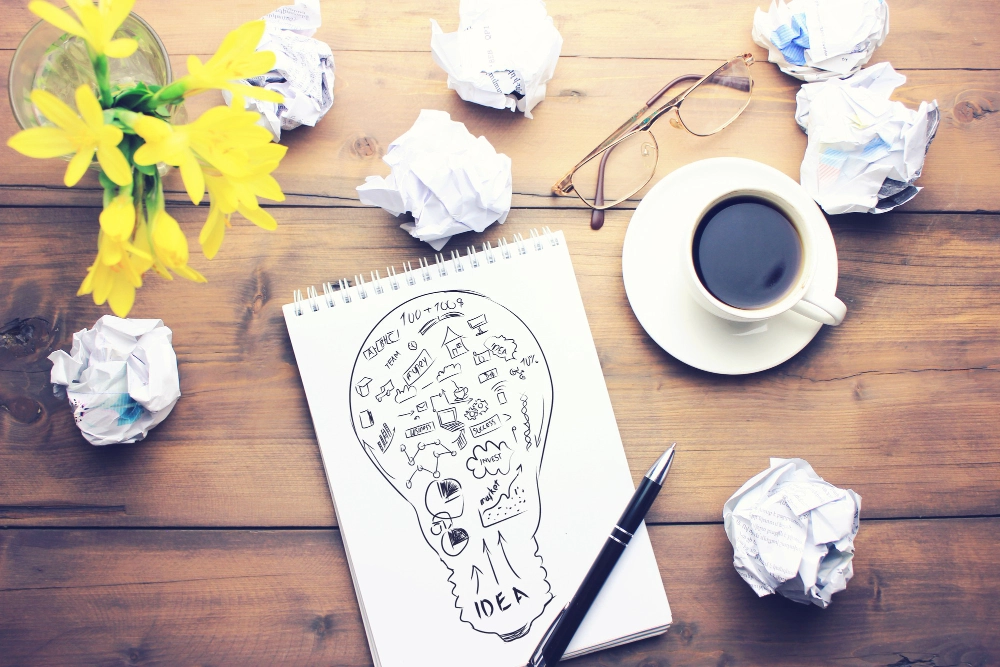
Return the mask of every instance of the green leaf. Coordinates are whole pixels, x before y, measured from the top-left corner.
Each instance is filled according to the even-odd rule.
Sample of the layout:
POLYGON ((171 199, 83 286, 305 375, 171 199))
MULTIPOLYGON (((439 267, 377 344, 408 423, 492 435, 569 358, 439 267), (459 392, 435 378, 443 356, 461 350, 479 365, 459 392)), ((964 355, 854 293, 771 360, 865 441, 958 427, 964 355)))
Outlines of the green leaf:
POLYGON ((143 174, 149 176, 154 176, 156 173, 156 165, 136 165, 136 169, 143 174))

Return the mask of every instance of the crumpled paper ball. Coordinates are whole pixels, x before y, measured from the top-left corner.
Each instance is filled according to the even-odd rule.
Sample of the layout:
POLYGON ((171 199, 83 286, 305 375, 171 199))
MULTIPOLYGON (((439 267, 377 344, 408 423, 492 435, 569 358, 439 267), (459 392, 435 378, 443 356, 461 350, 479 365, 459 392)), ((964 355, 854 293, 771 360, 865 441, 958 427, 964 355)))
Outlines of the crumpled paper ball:
POLYGON ((770 458, 770 467, 747 481, 724 505, 723 514, 725 529, 734 549, 734 567, 760 598, 776 592, 796 602, 827 608, 834 593, 844 590, 853 573, 854 538, 858 532, 861 497, 851 490, 840 489, 826 482, 802 459, 770 458))
POLYGON ((413 236, 428 243, 436 250, 441 250, 451 236, 468 231, 481 232, 495 222, 504 223, 511 207, 512 191, 511 159, 503 153, 498 154, 485 137, 474 137, 461 122, 452 121, 447 112, 424 109, 410 129, 391 143, 383 159, 392 169, 389 177, 369 176, 364 184, 356 188, 362 203, 381 207, 395 216, 410 211, 415 222, 400 225, 413 236))
POLYGON ((58 349, 47 358, 54 363, 50 378, 57 396, 65 392, 74 411, 74 418, 84 437, 93 445, 137 442, 146 437, 147 433, 169 415, 181 394, 175 353, 172 347, 172 332, 158 319, 125 319, 105 314, 90 330, 84 329, 74 334, 70 354, 58 349))
POLYGON ((889 10, 885 0, 792 0, 787 3, 783 0, 773 0, 768 12, 756 9, 751 36, 756 44, 769 50, 769 61, 777 64, 782 71, 799 79, 809 82, 845 77, 857 71, 869 61, 875 49, 885 41, 889 31, 889 10))
POLYGON ((843 80, 832 79, 827 81, 802 85, 797 95, 796 121, 809 137, 800 172, 800 183, 828 214, 856 212, 884 213, 910 200, 922 189, 913 185, 921 173, 927 151, 937 131, 940 115, 936 101, 924 102, 915 111, 889 98, 895 88, 905 83, 906 77, 894 71, 889 63, 879 63, 843 80))
POLYGON ((444 33, 436 21, 431 19, 432 32, 431 47, 433 60, 448 74, 448 87, 456 91, 462 99, 492 108, 522 111, 527 118, 532 118, 531 109, 545 98, 547 82, 552 78, 562 46, 562 38, 541 0, 461 0, 459 9, 460 21, 457 33, 444 33))
MULTIPOLYGON (((332 107, 335 65, 332 50, 327 44, 311 37, 321 25, 320 0, 300 0, 295 4, 281 7, 261 18, 267 25, 256 50, 269 50, 275 53, 276 61, 273 69, 265 74, 240 82, 275 91, 283 95, 285 99, 281 104, 248 98, 244 100, 244 108, 262 113, 262 123, 278 142, 282 130, 290 130, 302 125, 315 126, 332 107)), ((223 91, 227 103, 231 103, 232 95, 229 91, 223 91)))

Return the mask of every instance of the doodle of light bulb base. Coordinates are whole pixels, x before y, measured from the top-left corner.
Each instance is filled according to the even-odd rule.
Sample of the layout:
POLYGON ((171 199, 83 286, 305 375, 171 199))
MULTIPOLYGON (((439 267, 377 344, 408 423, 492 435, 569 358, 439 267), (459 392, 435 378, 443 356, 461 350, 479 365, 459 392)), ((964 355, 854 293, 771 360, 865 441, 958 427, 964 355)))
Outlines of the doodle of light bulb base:
POLYGON ((396 307, 375 326, 359 351, 351 379, 351 410, 355 434, 375 468, 415 510, 421 534, 449 571, 442 581, 454 596, 459 619, 477 630, 511 642, 526 635, 553 596, 536 539, 541 510, 538 479, 553 403, 553 385, 544 354, 530 329, 514 313, 483 295, 461 291, 444 291, 419 296, 396 307))

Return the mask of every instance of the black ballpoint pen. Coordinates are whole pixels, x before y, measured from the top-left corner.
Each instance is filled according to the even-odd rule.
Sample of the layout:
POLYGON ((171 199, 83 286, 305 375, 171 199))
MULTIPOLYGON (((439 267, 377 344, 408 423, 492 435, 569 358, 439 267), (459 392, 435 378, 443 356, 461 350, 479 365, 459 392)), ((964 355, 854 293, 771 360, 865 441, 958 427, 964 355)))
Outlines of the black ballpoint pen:
POLYGON ((559 662, 577 630, 632 537, 647 513, 660 490, 668 472, 673 458, 675 443, 661 455, 643 478, 624 512, 612 530, 605 544, 572 599, 553 621, 529 660, 527 667, 548 667, 559 662))

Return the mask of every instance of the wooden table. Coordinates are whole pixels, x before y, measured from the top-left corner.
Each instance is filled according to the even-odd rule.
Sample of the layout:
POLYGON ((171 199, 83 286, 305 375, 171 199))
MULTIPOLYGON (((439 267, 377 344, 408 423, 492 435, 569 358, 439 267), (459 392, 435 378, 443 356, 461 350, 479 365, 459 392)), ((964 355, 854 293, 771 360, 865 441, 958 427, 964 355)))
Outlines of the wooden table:
MULTIPOLYGON (((149 277, 131 316, 162 318, 173 330, 184 395, 169 418, 141 444, 96 448, 82 440, 66 403, 52 396, 47 355, 108 311, 73 295, 93 257, 101 195, 93 173, 71 191, 63 187, 61 163, 24 158, 5 148, 0 175, 0 664, 368 665, 370 657, 307 407, 280 310, 294 289, 431 254, 381 210, 361 207, 353 190, 367 175, 389 173, 379 157, 424 108, 445 109, 514 160, 514 207, 505 226, 459 240, 460 245, 546 226, 565 230, 633 475, 637 480, 666 442, 676 440, 682 454, 648 521, 675 621, 668 634, 578 660, 581 665, 1000 665, 1000 579, 995 555, 1000 534, 1000 188, 1000 5, 993 0, 891 0, 892 31, 872 62, 889 61, 909 79, 895 96, 909 105, 937 98, 942 118, 915 200, 887 216, 847 215, 830 219, 840 258, 839 295, 850 309, 843 326, 824 329, 800 355, 770 371, 744 377, 721 377, 686 368, 646 336, 628 306, 621 279, 621 244, 636 199, 610 213, 604 230, 593 232, 578 201, 548 196, 548 185, 664 82, 680 73, 701 72, 746 49, 767 60, 749 38, 755 0, 615 4, 596 0, 549 0, 549 10, 565 40, 560 63, 533 120, 464 103, 451 91, 429 55, 429 17, 451 30, 457 25, 457 1, 326 2, 320 37, 335 49, 335 106, 317 128, 288 132, 289 154, 277 174, 289 201, 272 209, 280 224, 273 233, 236 221, 215 261, 204 260, 193 243, 208 210, 187 205, 176 173, 168 181, 173 210, 192 242, 192 265, 209 276, 207 286, 149 277), (827 611, 755 595, 735 572, 720 516, 725 499, 773 456, 806 458, 828 481, 864 496, 853 580, 827 611)), ((752 69, 758 86, 748 111, 732 128, 707 139, 657 126, 662 151, 657 178, 695 159, 729 155, 757 159, 796 177, 806 141, 792 118, 797 82, 763 61, 752 69)), ((179 73, 188 54, 210 55, 227 31, 274 8, 274 0, 175 2, 142 0, 136 10, 159 31, 179 73)), ((1 0, 0 71, 5 72, 20 37, 34 21, 21 0, 1 0)), ((0 137, 16 132, 11 112, 2 104, 0 137)), ((219 98, 196 101, 194 112, 219 98)))

